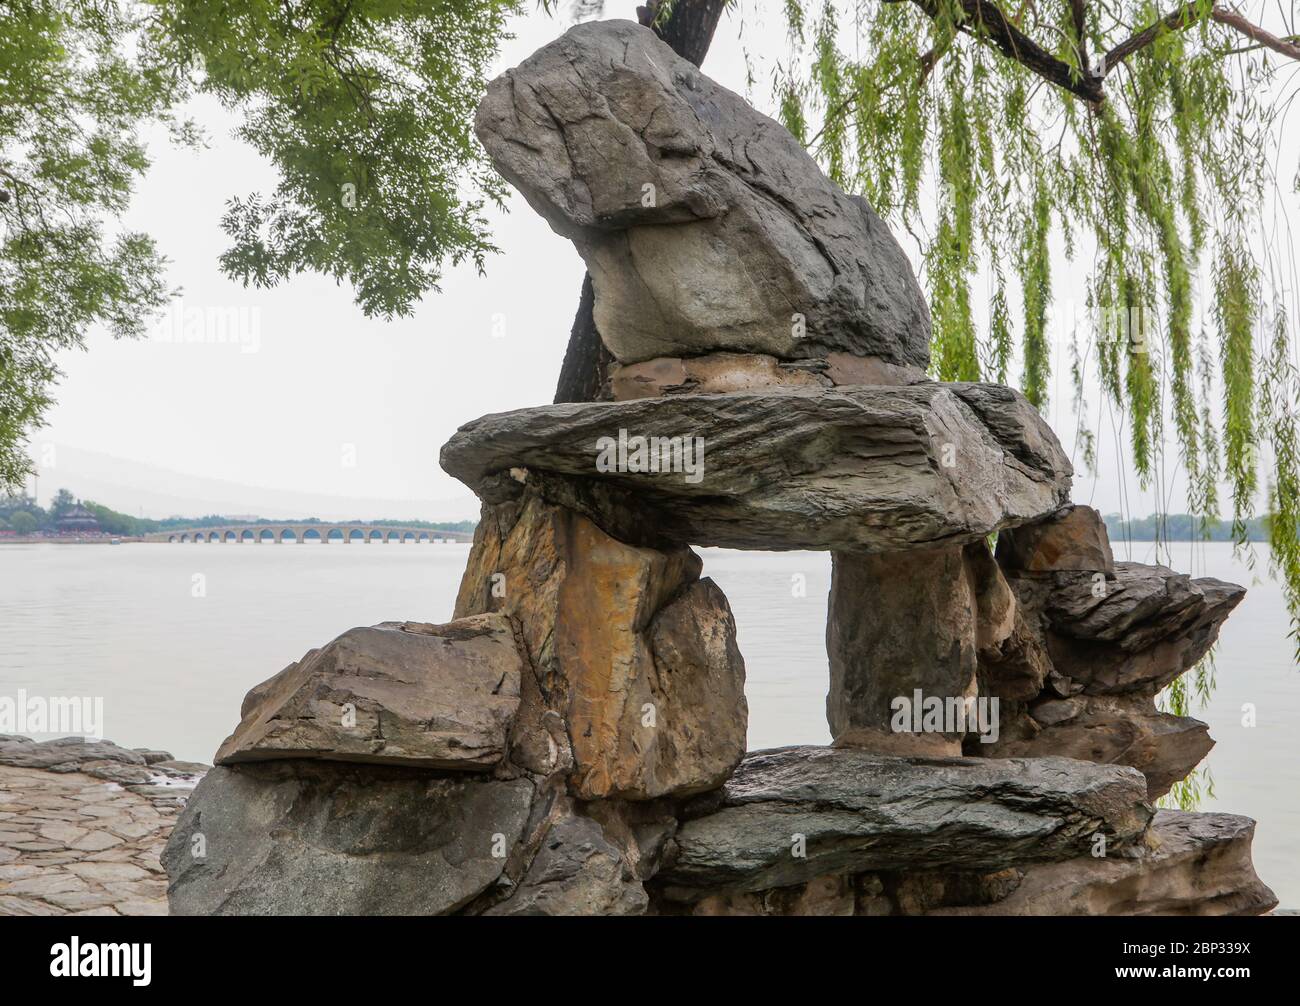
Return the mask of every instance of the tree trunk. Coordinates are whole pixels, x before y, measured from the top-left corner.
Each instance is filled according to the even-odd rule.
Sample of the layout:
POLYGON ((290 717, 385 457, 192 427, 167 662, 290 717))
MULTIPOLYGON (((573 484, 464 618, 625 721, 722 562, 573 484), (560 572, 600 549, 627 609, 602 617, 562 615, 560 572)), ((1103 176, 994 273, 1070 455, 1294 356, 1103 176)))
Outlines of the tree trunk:
MULTIPOLYGON (((605 382, 613 358, 602 342, 594 321, 594 294, 591 277, 588 273, 584 279, 578 307, 561 370, 554 399, 555 403, 593 401, 605 382)), ((697 66, 702 64, 727 0, 676 0, 668 20, 653 30, 677 53, 697 66)), ((638 21, 644 25, 652 25, 659 0, 651 0, 650 5, 637 8, 638 21)))

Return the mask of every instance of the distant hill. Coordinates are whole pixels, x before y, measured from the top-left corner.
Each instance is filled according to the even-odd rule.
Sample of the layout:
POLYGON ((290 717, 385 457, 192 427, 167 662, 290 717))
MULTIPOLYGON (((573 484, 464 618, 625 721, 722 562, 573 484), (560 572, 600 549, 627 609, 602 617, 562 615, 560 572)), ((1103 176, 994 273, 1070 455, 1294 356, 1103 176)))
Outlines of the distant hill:
MULTIPOLYGON (((179 516, 162 519, 134 517, 87 499, 78 501, 67 489, 61 489, 48 510, 41 508, 31 497, 16 497, 0 498, 0 529, 9 528, 27 533, 33 530, 56 531, 58 519, 71 507, 78 503, 93 514, 103 532, 114 535, 131 536, 175 529, 238 525, 253 527, 270 524, 280 525, 287 522, 283 519, 260 518, 252 519, 236 519, 221 515, 194 517, 179 516)), ((381 526, 397 526, 418 527, 441 531, 473 532, 478 522, 470 520, 436 522, 395 518, 355 522, 381 526)), ((316 517, 294 519, 288 522, 302 524, 331 523, 316 517)))
POLYGON ((426 521, 475 520, 481 504, 472 493, 455 483, 456 495, 440 499, 337 496, 256 486, 189 474, 61 444, 57 446, 57 467, 40 469, 40 499, 49 505, 48 489, 53 485, 64 486, 82 500, 96 500, 123 513, 158 519, 177 514, 257 514, 268 519, 289 520, 308 513, 332 521, 389 518, 413 525, 408 516, 426 521))
MULTIPOLYGON (((1144 518, 1126 518, 1114 513, 1103 517, 1112 541, 1191 541, 1196 540, 1233 541, 1232 521, 1222 520, 1205 524, 1188 514, 1150 515, 1144 518)), ((1247 540, 1263 542, 1268 540, 1267 517, 1258 517, 1246 522, 1247 540)))

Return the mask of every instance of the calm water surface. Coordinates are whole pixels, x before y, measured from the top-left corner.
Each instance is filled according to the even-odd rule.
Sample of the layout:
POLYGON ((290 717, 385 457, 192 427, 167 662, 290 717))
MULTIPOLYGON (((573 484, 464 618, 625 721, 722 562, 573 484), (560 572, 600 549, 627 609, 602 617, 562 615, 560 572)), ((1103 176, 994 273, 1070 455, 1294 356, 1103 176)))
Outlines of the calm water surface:
MULTIPOLYGON (((235 724, 244 692, 347 628, 389 620, 449 620, 468 545, 269 544, 0 545, 0 695, 103 696, 105 736, 127 746, 163 747, 183 759, 207 761, 235 724)), ((1208 722, 1217 745, 1207 760, 1216 792, 1202 807, 1256 818, 1255 863, 1286 907, 1300 908, 1300 670, 1294 666, 1283 597, 1266 576, 1267 552, 1258 552, 1258 577, 1222 543, 1174 549, 1175 568, 1245 584, 1250 593, 1225 626, 1218 651, 1217 689, 1198 717, 1208 722), (1241 725, 1243 704, 1257 707, 1257 726, 1241 725)), ((823 553, 760 553, 702 549, 706 573, 717 581, 731 602, 747 667, 750 748, 829 741, 824 710, 827 675, 823 636, 830 561, 823 553)), ((1149 544, 1135 543, 1126 558, 1153 562, 1149 544)))

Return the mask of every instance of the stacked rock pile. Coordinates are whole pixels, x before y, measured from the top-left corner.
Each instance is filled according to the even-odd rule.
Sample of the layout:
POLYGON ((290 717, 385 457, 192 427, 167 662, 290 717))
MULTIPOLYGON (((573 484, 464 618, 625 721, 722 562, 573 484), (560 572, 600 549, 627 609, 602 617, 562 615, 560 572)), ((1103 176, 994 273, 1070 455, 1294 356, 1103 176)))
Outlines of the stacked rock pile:
POLYGON ((173 912, 580 914, 1261 913, 1274 903, 1249 864, 1253 821, 1228 815, 1154 811, 1150 803, 1195 766, 1210 746, 1204 723, 1156 711, 1155 695, 1204 655, 1243 589, 1114 559, 1097 513, 1068 503, 1072 469, 1053 432, 1021 394, 1000 385, 928 381, 929 313, 906 257, 871 207, 829 182, 792 136, 629 21, 581 24, 490 85, 476 128, 499 170, 582 256, 592 277, 596 326, 615 361, 599 400, 492 414, 462 427, 442 450, 442 466, 477 492, 484 508, 451 623, 393 623, 351 630, 250 692, 239 724, 184 812, 166 854, 173 912), (831 551, 828 715, 834 745, 746 753, 744 667, 728 602, 690 546, 831 551))

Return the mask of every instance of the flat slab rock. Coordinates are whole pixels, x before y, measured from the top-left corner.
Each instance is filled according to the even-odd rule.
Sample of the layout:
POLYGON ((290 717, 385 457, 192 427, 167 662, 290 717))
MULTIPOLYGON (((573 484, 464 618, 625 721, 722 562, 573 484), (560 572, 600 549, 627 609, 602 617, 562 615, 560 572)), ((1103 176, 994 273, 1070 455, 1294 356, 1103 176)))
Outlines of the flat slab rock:
POLYGON ((721 792, 686 808, 677 836, 677 860, 655 879, 670 899, 685 901, 720 891, 753 891, 805 882, 824 874, 917 869, 1002 869, 1015 864, 1067 859, 1089 853, 1095 836, 1104 834, 1108 848, 1118 849, 1139 839, 1151 818, 1144 777, 1134 769, 1054 758, 996 760, 960 758, 919 759, 875 755, 846 748, 792 747, 750 753, 721 792))
POLYGON ((959 915, 1185 916, 1262 915, 1277 905, 1277 899, 1256 874, 1250 856, 1255 824, 1250 818, 1220 813, 1193 813, 1163 809, 1156 813, 1146 841, 1123 854, 1101 858, 1091 856, 1028 868, 1011 895, 991 905, 934 909, 926 914, 959 915))
POLYGON ((929 358, 930 321, 926 303, 906 257, 883 222, 861 197, 848 196, 828 179, 788 130, 700 72, 649 30, 631 21, 612 20, 579 24, 491 83, 477 113, 476 132, 499 171, 559 233, 573 240, 593 279, 595 323, 608 349, 622 363, 724 350, 766 353, 787 359, 821 356, 836 349, 924 368, 929 358))
POLYGON ((394 623, 351 629, 253 690, 245 700, 241 723, 216 754, 217 765, 282 758, 309 758, 408 765, 436 769, 487 770, 501 760, 519 701, 524 658, 507 615, 482 614, 441 625, 394 623))
POLYGON ((519 489, 507 473, 537 483, 550 501, 584 512, 615 538, 638 543, 664 539, 735 548, 893 551, 929 544, 966 542, 1056 510, 1067 497, 1072 469, 1053 432, 1021 394, 999 385, 928 382, 906 387, 865 386, 553 405, 486 416, 462 427, 441 450, 441 465, 490 502, 503 502, 519 489), (637 452, 637 437, 661 437, 656 465, 637 452))
POLYGON ((522 836, 535 789, 528 780, 498 781, 463 774, 439 777, 391 767, 282 761, 214 768, 198 786, 177 822, 162 857, 170 882, 168 893, 171 915, 433 915, 451 913, 466 904, 500 878, 510 852, 522 836))

